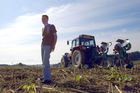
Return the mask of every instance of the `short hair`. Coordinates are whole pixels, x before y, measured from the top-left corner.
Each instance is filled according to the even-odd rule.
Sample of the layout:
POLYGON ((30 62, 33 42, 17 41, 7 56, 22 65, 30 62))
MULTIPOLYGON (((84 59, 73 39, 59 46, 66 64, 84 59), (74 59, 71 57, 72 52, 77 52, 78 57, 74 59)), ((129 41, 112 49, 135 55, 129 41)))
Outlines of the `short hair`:
POLYGON ((42 17, 47 17, 45 18, 49 19, 48 15, 42 15, 42 17))

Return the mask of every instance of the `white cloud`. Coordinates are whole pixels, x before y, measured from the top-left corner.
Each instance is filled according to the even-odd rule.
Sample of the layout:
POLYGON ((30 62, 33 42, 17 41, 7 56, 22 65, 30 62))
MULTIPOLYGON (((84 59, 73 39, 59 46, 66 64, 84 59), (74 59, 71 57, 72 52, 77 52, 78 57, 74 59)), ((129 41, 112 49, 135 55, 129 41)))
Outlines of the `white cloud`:
POLYGON ((73 3, 65 5, 59 7, 55 7, 53 8, 47 9, 45 13, 49 15, 52 20, 49 22, 54 23, 55 23, 58 28, 60 34, 61 33, 65 33, 78 32, 90 30, 99 30, 108 28, 113 27, 120 26, 140 20, 139 18, 132 18, 128 17, 118 18, 122 15, 116 15, 116 18, 112 19, 109 19, 109 16, 113 15, 113 13, 118 13, 116 12, 126 10, 133 7, 139 3, 137 0, 132 1, 130 0, 127 1, 127 3, 120 0, 115 1, 109 0, 104 0, 100 1, 94 0, 88 0, 84 1, 84 0, 82 2, 78 3, 73 3), (107 18, 103 16, 108 16, 107 18), (94 21, 91 21, 92 20, 94 21))
MULTIPOLYGON (((41 43, 41 27, 43 26, 41 22, 41 15, 43 14, 35 14, 33 15, 26 15, 20 16, 14 21, 16 22, 10 23, 8 27, 4 29, 0 29, 0 38, 1 36, 0 43, 1 43, 0 48, 0 53, 1 51, 0 58, 2 63, 6 63, 11 64, 21 62, 28 64, 41 64, 41 53, 40 49, 41 43)), ((66 45, 66 40, 65 42, 61 40, 61 42, 58 38, 58 40, 55 52, 51 54, 52 56, 50 60, 53 62, 51 64, 60 62, 60 60, 62 56, 66 50, 69 50, 66 45), (62 46, 64 45, 65 47, 62 46), (64 42, 65 44, 63 44, 64 42)))
POLYGON ((42 15, 38 14, 40 15, 28 15, 20 16, 15 20, 16 21, 10 24, 9 25, 7 28, 3 29, 0 30, 1 35, 0 33, 1 38, 0 43, 3 42, 6 44, 10 45, 13 44, 11 45, 16 45, 25 41, 32 40, 36 38, 37 37, 33 37, 38 35, 38 38, 40 33, 41 35, 40 27, 43 26, 39 23, 41 23, 41 18, 40 16, 42 15))
POLYGON ((140 19, 133 17, 132 17, 121 18, 117 17, 122 15, 117 15, 112 19, 104 17, 105 16, 111 16, 113 13, 127 9, 137 6, 140 2, 137 0, 132 0, 134 1, 128 0, 127 2, 119 0, 114 1, 110 0, 101 0, 103 1, 95 0, 88 0, 84 1, 84 0, 80 1, 80 0, 75 3, 72 3, 64 5, 57 7, 52 7, 39 14, 28 14, 17 17, 17 19, 13 22, 9 24, 8 24, 7 28, 1 29, 0 30, 0 58, 0 62, 12 62, 16 63, 20 61, 27 64, 41 64, 41 55, 40 51, 41 35, 41 27, 43 26, 41 22, 41 15, 44 14, 48 14, 50 18, 50 23, 52 23, 56 25, 58 36, 58 40, 55 52, 51 54, 51 59, 50 59, 52 63, 56 63, 60 62, 61 57, 67 50, 68 52, 70 48, 71 47, 66 45, 66 40, 72 39, 74 38, 70 36, 74 34, 77 35, 75 32, 80 33, 86 33, 86 31, 90 31, 90 33, 93 33, 93 31, 97 33, 96 30, 101 31, 104 33, 100 34, 96 34, 95 38, 97 38, 97 44, 102 41, 110 41, 110 40, 114 41, 118 38, 122 37, 125 38, 130 37, 131 41, 132 39, 132 44, 136 46, 131 50, 140 50, 139 47, 139 31, 138 31, 132 35, 131 33, 127 33, 129 29, 125 28, 121 28, 123 29, 118 35, 118 31, 110 33, 102 31, 105 29, 108 29, 128 24, 132 24, 134 22, 138 22, 140 19), (68 36, 69 37, 62 38, 60 38, 64 36, 68 36))
POLYGON ((33 64, 31 63, 27 63, 32 60, 34 62, 40 62, 40 51, 41 33, 41 25, 42 27, 41 20, 41 14, 33 14, 31 15, 25 15, 17 17, 17 18, 14 22, 9 24, 6 29, 0 29, 0 38, 1 36, 0 43, 1 43, 0 48, 0 52, 1 52, 0 56, 1 60, 0 61, 3 62, 10 63, 8 62, 15 61, 12 63, 16 63, 20 61, 20 60, 28 64, 33 64))

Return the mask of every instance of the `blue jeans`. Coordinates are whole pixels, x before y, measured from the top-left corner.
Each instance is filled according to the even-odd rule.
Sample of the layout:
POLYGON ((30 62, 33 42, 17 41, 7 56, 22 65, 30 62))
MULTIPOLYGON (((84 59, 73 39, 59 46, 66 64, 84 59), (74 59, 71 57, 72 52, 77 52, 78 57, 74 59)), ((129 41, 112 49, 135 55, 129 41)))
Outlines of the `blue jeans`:
POLYGON ((45 45, 41 47, 41 52, 42 60, 43 72, 42 70, 44 80, 51 80, 51 76, 50 65, 49 58, 50 60, 50 51, 51 47, 49 45, 45 45))

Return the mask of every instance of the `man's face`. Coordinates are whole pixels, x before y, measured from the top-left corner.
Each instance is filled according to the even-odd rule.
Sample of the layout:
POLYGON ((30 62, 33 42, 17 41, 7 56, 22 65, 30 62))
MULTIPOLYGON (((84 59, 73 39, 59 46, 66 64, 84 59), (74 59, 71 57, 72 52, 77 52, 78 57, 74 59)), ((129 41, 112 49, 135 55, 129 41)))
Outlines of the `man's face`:
POLYGON ((44 15, 42 18, 42 22, 44 25, 48 24, 48 20, 44 15))

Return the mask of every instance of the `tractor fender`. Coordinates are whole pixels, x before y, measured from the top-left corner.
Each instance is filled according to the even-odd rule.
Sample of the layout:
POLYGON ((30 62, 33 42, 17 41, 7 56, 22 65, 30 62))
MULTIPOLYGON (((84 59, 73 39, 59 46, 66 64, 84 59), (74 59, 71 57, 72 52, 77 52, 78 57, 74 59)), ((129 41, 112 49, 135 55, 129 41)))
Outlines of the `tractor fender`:
POLYGON ((72 50, 72 55, 74 51, 77 50, 82 51, 86 50, 86 48, 80 45, 81 46, 74 47, 72 50))

